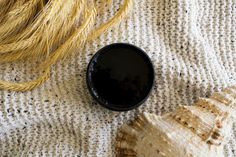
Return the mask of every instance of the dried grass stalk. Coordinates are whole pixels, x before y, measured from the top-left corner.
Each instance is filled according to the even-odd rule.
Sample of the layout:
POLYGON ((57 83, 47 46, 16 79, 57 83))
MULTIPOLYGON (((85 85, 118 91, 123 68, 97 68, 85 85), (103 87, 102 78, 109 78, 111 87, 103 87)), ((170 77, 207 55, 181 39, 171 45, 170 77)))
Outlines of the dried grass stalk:
MULTIPOLYGON (((69 56, 70 56, 73 50, 81 48, 87 41, 92 40, 122 21, 127 15, 131 9, 134 0, 124 0, 124 3, 114 17, 98 28, 94 28, 97 16, 101 16, 105 9, 99 9, 95 0, 10 0, 12 1, 4 0, 0 0, 0 7, 4 9, 0 10, 0 63, 22 60, 28 60, 41 61, 39 68, 43 73, 35 80, 27 82, 17 83, 0 80, 0 89, 3 89, 17 91, 24 91, 31 90, 40 85, 48 79, 50 74, 50 69, 56 62, 69 56)), ((112 0, 102 0, 100 5, 110 5, 112 0)))

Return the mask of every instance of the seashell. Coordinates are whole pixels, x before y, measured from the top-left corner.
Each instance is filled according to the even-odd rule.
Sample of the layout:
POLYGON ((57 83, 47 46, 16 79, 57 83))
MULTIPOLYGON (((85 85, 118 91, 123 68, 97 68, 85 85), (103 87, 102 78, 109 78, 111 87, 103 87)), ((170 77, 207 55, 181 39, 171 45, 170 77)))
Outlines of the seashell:
POLYGON ((232 129, 233 122, 236 118, 236 86, 225 89, 221 92, 215 93, 209 98, 201 98, 192 106, 180 106, 173 112, 160 116, 154 115, 156 114, 145 113, 139 117, 129 125, 124 125, 118 134, 116 148, 117 157, 224 157, 223 148, 229 139, 231 129, 232 129))

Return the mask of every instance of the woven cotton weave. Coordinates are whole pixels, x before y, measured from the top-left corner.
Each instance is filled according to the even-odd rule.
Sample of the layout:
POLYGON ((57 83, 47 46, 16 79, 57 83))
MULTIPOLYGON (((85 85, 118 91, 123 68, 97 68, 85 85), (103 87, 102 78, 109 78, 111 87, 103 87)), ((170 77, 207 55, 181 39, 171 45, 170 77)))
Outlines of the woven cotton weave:
MULTIPOLYGON (((52 71, 52 78, 35 90, 23 93, 16 92, 0 91, 0 156, 67 156, 90 157, 110 157, 115 156, 115 140, 117 131, 121 125, 134 118, 144 111, 162 114, 173 110, 179 105, 191 105, 200 97, 206 97, 215 91, 219 91, 225 87, 236 84, 236 0, 135 0, 133 14, 117 28, 103 35, 91 43, 87 43, 82 52, 76 54, 64 62, 56 65, 52 71), (87 65, 93 54, 103 46, 117 42, 125 42, 134 44, 147 52, 154 64, 156 77, 153 91, 149 98, 139 109, 121 113, 109 111, 96 104, 89 94, 85 81, 87 65)), ((8 64, 0 65, 2 79, 14 81, 21 81, 33 78, 32 73, 34 63, 24 63, 8 64), (28 64, 32 64, 31 69, 28 64)), ((236 126, 235 124, 230 141, 225 148, 225 157, 236 157, 236 126)), ((102 23, 114 15, 122 1, 114 0, 111 7, 99 21, 102 23)))

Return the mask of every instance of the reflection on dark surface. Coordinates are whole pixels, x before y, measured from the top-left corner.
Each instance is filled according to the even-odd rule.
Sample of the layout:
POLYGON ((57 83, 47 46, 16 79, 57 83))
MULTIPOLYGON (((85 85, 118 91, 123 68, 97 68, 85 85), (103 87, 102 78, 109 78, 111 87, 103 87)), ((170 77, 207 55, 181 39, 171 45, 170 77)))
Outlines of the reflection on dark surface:
POLYGON ((152 65, 146 62, 148 61, 142 58, 146 56, 134 50, 130 49, 126 49, 120 46, 115 49, 106 49, 106 52, 101 55, 99 55, 97 59, 92 64, 94 70, 90 73, 94 88, 98 96, 102 98, 102 99, 107 102, 103 102, 107 104, 112 104, 118 107, 128 107, 136 104, 146 97, 150 90, 152 85, 153 80, 153 76, 152 65))

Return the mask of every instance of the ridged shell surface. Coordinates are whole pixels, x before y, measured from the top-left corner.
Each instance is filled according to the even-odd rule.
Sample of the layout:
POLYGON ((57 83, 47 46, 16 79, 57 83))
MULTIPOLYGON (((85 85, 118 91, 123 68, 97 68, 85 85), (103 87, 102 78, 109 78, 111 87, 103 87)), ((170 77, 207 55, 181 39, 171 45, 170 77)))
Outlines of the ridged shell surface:
POLYGON ((236 87, 230 87, 221 92, 215 93, 209 98, 201 98, 192 106, 180 106, 175 111, 162 116, 158 116, 154 114, 144 113, 129 125, 124 125, 118 135, 116 148, 117 152, 117 157, 191 157, 223 157, 223 147, 229 138, 233 123, 236 118, 236 87))

